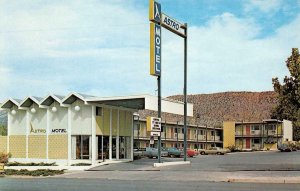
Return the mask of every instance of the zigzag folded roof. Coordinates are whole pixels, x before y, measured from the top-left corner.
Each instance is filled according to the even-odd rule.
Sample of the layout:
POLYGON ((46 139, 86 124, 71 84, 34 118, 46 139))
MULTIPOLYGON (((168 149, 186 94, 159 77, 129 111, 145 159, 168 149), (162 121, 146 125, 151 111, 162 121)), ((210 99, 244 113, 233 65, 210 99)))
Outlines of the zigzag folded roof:
MULTIPOLYGON (((74 92, 65 97, 59 95, 51 94, 44 98, 32 96, 26 97, 23 101, 16 99, 10 99, 3 103, 1 107, 3 109, 11 109, 15 105, 20 108, 25 107, 31 107, 34 103, 40 106, 49 106, 55 101, 59 102, 60 104, 64 104, 69 105, 73 103, 78 99, 82 101, 86 104, 96 104, 127 108, 128 109, 141 110, 146 109, 154 111, 157 111, 157 96, 145 95, 122 96, 112 97, 98 97, 74 92)), ((170 113, 174 114, 183 115, 183 102, 173 100, 169 99, 162 99, 162 112, 170 113)), ((193 104, 188 103, 187 108, 188 106, 187 116, 193 116, 193 104)))

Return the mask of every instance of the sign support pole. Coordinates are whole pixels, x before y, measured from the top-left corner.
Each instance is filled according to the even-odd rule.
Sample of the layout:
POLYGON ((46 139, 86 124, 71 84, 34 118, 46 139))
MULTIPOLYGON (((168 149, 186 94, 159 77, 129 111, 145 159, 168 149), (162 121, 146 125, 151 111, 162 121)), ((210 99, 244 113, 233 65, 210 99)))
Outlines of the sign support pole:
POLYGON ((187 159, 186 152, 187 154, 187 23, 185 23, 185 27, 184 29, 185 33, 184 42, 184 161, 188 160, 187 159))
MULTIPOLYGON (((158 93, 158 118, 161 118, 161 75, 157 77, 158 93)), ((161 136, 158 136, 158 163, 161 163, 161 136)), ((160 133, 161 135, 161 130, 160 133)))

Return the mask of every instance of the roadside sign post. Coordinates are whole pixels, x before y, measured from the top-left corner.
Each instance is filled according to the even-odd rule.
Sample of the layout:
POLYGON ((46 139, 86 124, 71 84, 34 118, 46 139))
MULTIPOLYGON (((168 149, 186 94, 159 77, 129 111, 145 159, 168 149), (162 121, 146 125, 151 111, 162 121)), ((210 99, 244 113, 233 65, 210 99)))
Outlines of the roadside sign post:
MULTIPOLYGON (((187 136, 186 138, 187 130, 187 23, 183 24, 179 22, 165 14, 161 12, 161 5, 154 0, 149 0, 149 21, 151 21, 150 26, 150 75, 157 76, 158 98, 158 118, 161 118, 161 41, 161 26, 178 35, 184 39, 184 86, 183 90, 184 98, 184 161, 186 161, 187 141, 187 136)), ((158 163, 161 163, 161 136, 158 136, 158 163)), ((160 131, 159 135, 161 133, 161 129, 160 131)))

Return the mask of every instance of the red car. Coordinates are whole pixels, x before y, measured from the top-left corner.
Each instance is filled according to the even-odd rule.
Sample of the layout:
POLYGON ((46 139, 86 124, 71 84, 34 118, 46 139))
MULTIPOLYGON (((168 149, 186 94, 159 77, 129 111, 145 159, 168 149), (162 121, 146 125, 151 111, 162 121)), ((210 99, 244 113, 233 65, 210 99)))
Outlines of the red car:
POLYGON ((193 157, 198 155, 199 153, 196 151, 189 149, 187 151, 187 156, 189 157, 193 157))

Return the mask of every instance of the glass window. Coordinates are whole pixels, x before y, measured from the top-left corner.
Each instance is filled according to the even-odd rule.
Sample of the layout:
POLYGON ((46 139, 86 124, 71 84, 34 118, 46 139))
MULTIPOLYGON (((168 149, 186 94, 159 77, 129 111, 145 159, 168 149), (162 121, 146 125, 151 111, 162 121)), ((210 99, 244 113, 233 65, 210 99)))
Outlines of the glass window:
POLYGON ((252 139, 252 143, 255 144, 260 144, 260 139, 252 139))
POLYGON ((184 134, 184 128, 182 128, 182 134, 184 134))
POLYGON ((261 130, 259 128, 259 125, 252 125, 251 128, 252 132, 253 131, 261 130))
POLYGON ((96 107, 96 116, 102 116, 102 107, 96 107))
POLYGON ((72 159, 89 159, 91 158, 90 153, 91 146, 90 141, 90 136, 84 136, 80 135, 78 136, 74 136, 73 140, 73 144, 76 143, 76 147, 71 147, 76 150, 75 151, 74 153, 76 153, 75 156, 73 155, 72 159))
POLYGON ((175 133, 178 133, 178 128, 173 128, 175 129, 175 133))
POLYGON ((215 132, 213 131, 211 131, 211 136, 214 136, 215 134, 215 132))
POLYGON ((109 159, 109 136, 103 136, 103 155, 104 159, 109 159))
POLYGON ((201 133, 198 134, 203 135, 204 135, 204 131, 202 130, 198 131, 201 133))

